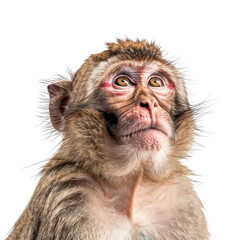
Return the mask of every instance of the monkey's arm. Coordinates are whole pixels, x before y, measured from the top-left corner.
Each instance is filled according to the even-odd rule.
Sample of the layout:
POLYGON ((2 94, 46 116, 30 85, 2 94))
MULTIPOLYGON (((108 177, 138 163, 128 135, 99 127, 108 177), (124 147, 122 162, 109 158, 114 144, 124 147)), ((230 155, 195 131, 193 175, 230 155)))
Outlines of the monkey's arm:
POLYGON ((32 240, 39 239, 37 240, 50 239, 74 239, 74 236, 78 236, 74 229, 79 229, 79 227, 83 221, 83 217, 79 208, 81 208, 81 203, 83 199, 84 193, 87 190, 80 187, 84 184, 88 184, 91 185, 89 177, 84 174, 71 162, 63 162, 52 158, 50 166, 54 161, 54 165, 44 172, 42 177, 28 205, 14 226, 12 231, 6 240, 32 240))

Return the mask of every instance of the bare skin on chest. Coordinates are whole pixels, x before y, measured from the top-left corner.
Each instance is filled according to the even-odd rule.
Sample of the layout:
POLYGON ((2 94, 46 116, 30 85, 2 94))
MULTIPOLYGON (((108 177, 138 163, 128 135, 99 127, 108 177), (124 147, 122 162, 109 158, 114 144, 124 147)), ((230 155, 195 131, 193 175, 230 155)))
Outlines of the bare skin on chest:
POLYGON ((138 228, 140 230, 149 226, 153 227, 157 229, 159 224, 163 223, 165 219, 171 216, 171 211, 177 208, 179 202, 179 198, 178 194, 180 187, 178 184, 170 183, 163 183, 155 182, 146 178, 143 174, 143 170, 140 170, 137 174, 122 182, 118 183, 112 185, 103 181, 99 181, 95 186, 94 190, 90 191, 86 198, 85 205, 85 209, 93 214, 94 218, 110 226, 113 224, 116 225, 116 222, 111 222, 117 220, 124 221, 129 228, 134 227, 138 228), (117 219, 113 216, 118 215, 117 219))

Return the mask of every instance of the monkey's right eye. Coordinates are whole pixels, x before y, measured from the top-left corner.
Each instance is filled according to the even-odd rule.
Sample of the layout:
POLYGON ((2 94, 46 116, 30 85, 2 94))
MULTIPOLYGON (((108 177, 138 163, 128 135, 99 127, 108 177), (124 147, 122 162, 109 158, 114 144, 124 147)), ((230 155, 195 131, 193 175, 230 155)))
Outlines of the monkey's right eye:
POLYGON ((125 76, 119 76, 121 77, 117 77, 114 81, 114 84, 121 87, 127 87, 133 85, 133 84, 129 78, 125 76))

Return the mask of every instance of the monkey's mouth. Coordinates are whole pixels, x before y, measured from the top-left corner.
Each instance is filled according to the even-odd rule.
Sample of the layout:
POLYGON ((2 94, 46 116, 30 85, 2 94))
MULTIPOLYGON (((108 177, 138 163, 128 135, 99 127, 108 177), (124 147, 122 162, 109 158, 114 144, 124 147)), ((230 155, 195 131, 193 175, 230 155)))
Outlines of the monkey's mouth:
MULTIPOLYGON (((146 134, 154 136, 155 135, 156 137, 156 131, 158 135, 160 133, 166 137, 170 136, 168 134, 162 127, 156 126, 150 125, 152 126, 139 126, 138 129, 128 133, 121 134, 117 134, 118 131, 119 133, 119 130, 118 129, 116 133, 116 130, 118 123, 118 118, 115 114, 106 112, 103 112, 103 115, 106 121, 106 126, 108 131, 110 135, 117 139, 124 139, 133 137, 138 136, 141 134, 146 135, 146 134)), ((123 128, 121 127, 120 127, 121 129, 123 128)))
POLYGON ((155 127, 156 126, 151 126, 149 127, 140 129, 140 130, 128 133, 128 134, 121 135, 120 137, 123 138, 130 137, 138 134, 141 133, 148 131, 155 130, 162 133, 167 136, 167 134, 163 129, 155 127))

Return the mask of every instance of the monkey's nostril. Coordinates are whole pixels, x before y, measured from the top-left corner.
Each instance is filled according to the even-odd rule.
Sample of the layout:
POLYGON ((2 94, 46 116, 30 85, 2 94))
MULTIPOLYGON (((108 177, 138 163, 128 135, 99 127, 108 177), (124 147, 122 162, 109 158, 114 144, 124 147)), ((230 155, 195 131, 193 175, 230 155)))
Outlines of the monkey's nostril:
POLYGON ((140 106, 144 108, 149 108, 149 104, 147 103, 140 102, 140 106))

